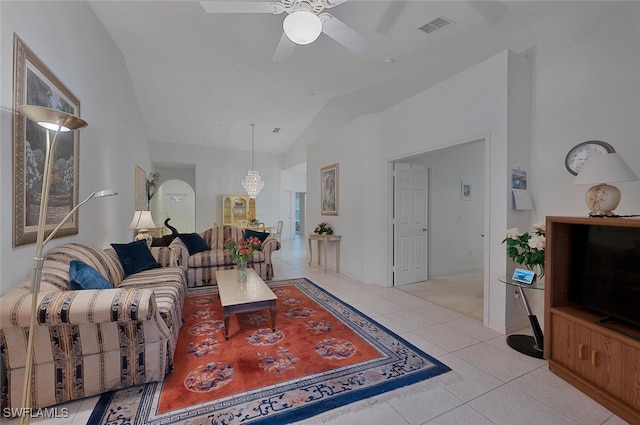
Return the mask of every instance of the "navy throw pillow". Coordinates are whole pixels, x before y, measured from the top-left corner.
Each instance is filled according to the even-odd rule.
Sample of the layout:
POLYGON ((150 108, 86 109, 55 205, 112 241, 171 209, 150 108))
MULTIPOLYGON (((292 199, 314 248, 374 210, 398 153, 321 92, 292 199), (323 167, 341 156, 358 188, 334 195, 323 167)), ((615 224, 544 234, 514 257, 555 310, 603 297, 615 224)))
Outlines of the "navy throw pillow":
POLYGON ((186 246, 189 252, 189 255, 191 255, 211 249, 204 239, 197 233, 191 233, 187 234, 179 234, 179 237, 186 246))
POLYGON ((97 270, 84 262, 76 260, 71 260, 69 268, 70 287, 72 290, 91 289, 108 289, 113 288, 113 285, 97 270))
POLYGON ((256 231, 248 229, 245 229, 244 236, 247 239, 252 236, 257 237, 260 241, 261 243, 264 242, 269 235, 269 233, 260 231, 256 231))
POLYGON ((156 261, 148 247, 146 240, 141 240, 125 244, 110 244, 116 252, 123 267, 126 276, 128 276, 142 271, 162 267, 156 261))

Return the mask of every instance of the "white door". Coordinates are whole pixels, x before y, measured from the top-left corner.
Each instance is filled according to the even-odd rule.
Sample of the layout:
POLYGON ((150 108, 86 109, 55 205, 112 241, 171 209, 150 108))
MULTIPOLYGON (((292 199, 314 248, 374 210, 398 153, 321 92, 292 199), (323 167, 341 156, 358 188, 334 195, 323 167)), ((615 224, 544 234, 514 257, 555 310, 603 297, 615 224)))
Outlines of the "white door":
POLYGON ((394 191, 395 195, 394 212, 394 285, 402 285, 427 280, 427 194, 428 174, 426 166, 396 162, 395 167, 394 191))
POLYGON ((193 200, 189 194, 185 193, 167 193, 165 196, 165 205, 164 203, 166 217, 171 218, 169 224, 176 228, 181 233, 195 232, 192 220, 193 212, 193 208, 192 206, 193 200))
POLYGON ((291 238, 294 233, 293 230, 293 213, 292 192, 287 190, 282 190, 282 196, 281 215, 283 222, 283 227, 282 240, 287 240, 291 238))

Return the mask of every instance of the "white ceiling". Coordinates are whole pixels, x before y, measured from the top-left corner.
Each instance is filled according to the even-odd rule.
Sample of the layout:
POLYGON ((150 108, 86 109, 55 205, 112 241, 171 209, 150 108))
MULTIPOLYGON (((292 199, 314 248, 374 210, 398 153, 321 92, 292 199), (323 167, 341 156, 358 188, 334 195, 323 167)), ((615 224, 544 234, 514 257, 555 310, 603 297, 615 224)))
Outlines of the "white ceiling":
POLYGON ((586 5, 578 2, 506 1, 351 0, 327 11, 368 38, 373 46, 366 54, 357 55, 324 34, 309 46, 297 46, 292 58, 282 63, 271 62, 282 33, 283 14, 208 14, 197 1, 126 1, 106 0, 88 2, 124 55, 148 133, 152 141, 180 143, 243 150, 251 150, 251 122, 256 124, 256 152, 284 153, 295 141, 312 142, 322 134, 360 115, 384 109, 506 48, 528 48, 527 32, 539 21, 557 13, 573 12, 586 5), (417 29, 439 15, 452 20, 456 23, 431 35, 417 29), (521 39, 521 46, 513 46, 514 40, 521 39), (282 128, 278 134, 271 132, 274 127, 282 128))

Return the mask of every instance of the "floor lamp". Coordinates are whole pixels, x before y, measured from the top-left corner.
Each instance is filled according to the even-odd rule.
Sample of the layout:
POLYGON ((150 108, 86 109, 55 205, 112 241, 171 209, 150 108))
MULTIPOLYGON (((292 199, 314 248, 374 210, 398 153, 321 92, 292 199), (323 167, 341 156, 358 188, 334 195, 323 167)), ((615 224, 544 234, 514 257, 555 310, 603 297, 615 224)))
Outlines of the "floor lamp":
POLYGON ((31 386, 34 355, 34 338, 37 308, 37 297, 40 287, 43 263, 42 252, 44 246, 81 205, 97 195, 106 196, 116 193, 109 191, 94 192, 86 200, 74 207, 58 226, 52 232, 45 241, 45 231, 51 173, 54 158, 53 151, 60 132, 74 131, 87 126, 86 122, 80 118, 67 113, 44 107, 29 105, 22 105, 17 108, 20 114, 32 121, 45 128, 46 142, 46 149, 37 234, 36 249, 31 277, 32 298, 30 323, 27 347, 22 403, 22 413, 21 424, 28 424, 30 420, 29 410, 31 406, 31 386), (56 131, 51 141, 50 131, 56 131))

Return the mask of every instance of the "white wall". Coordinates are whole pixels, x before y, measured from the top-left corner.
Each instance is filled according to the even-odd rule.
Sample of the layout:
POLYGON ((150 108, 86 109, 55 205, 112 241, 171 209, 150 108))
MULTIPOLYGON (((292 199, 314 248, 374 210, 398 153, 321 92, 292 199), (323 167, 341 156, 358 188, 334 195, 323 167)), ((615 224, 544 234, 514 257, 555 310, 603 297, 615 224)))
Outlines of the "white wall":
MULTIPOLYGON (((152 160, 158 163, 189 164, 195 164, 196 212, 196 231, 200 232, 212 226, 214 222, 222 225, 222 194, 240 194, 245 193, 241 183, 251 165, 251 152, 192 146, 186 147, 182 144, 174 143, 154 142, 151 154, 152 160)), ((265 183, 265 187, 256 200, 257 218, 268 226, 275 226, 280 217, 281 193, 281 180, 282 160, 281 155, 261 153, 255 152, 255 166, 265 183)))
MULTIPOLYGON (((387 229, 389 196, 386 161, 436 149, 440 146, 487 135, 489 156, 487 174, 489 185, 487 215, 490 226, 486 248, 490 304, 489 325, 496 330, 505 330, 515 322, 514 315, 522 315, 513 302, 513 293, 496 280, 512 266, 507 263, 501 242, 506 228, 516 225, 525 228, 549 215, 585 215, 587 211, 583 199, 586 187, 574 186, 564 164, 565 155, 572 146, 584 140, 599 139, 612 143, 636 172, 640 173, 640 44, 640 4, 633 2, 585 2, 581 14, 561 15, 541 26, 511 36, 514 50, 523 52, 530 60, 500 55, 485 61, 377 115, 361 117, 309 146, 307 154, 308 174, 308 232, 320 220, 317 170, 325 165, 340 161, 340 216, 335 219, 338 232, 343 234, 341 271, 365 282, 385 284, 388 278, 389 237, 387 229), (515 167, 529 170, 529 186, 535 209, 531 213, 511 211, 509 173, 515 167), (519 78, 507 73, 507 69, 517 71, 519 78)), ((640 182, 619 183, 623 198, 618 213, 640 213, 640 182)), ((534 312, 542 317, 543 293, 532 294, 534 312)))
POLYGON ((152 171, 160 173, 158 181, 158 186, 165 182, 169 180, 181 180, 185 182, 190 185, 193 190, 197 190, 196 186, 195 177, 195 166, 188 164, 182 167, 162 166, 156 165, 158 164, 153 164, 153 169, 152 171))
MULTIPOLYGON (((535 94, 533 103, 532 150, 531 190, 536 204, 535 219, 542 220, 547 215, 585 215, 587 211, 583 195, 589 187, 572 185, 573 176, 566 171, 563 160, 570 148, 580 142, 593 139, 607 141, 624 157, 630 167, 640 176, 640 41, 640 2, 619 2, 609 6, 606 2, 595 2, 587 8, 592 12, 579 18, 557 20, 534 30, 535 52, 533 62, 535 94)), ((622 194, 622 200, 617 210, 619 214, 640 214, 640 182, 616 183, 622 194)))
POLYGON ((83 2, 24 2, 0 1, 0 54, 3 59, 0 64, 0 106, 2 110, 0 136, 0 184, 3 202, 0 206, 0 287, 2 291, 28 276, 35 251, 35 243, 12 248, 12 176, 13 172, 12 135, 12 103, 13 81, 13 35, 14 31, 80 101, 80 116, 89 123, 87 128, 80 130, 80 149, 79 198, 83 199, 93 191, 108 188, 119 192, 119 196, 93 200, 79 209, 79 234, 53 240, 44 250, 65 242, 83 242, 105 248, 110 243, 131 240, 131 234, 127 229, 134 207, 134 168, 136 164, 150 170, 149 147, 142 119, 123 57, 88 5, 83 2))
MULTIPOLYGON (((341 272, 366 282, 390 285, 390 257, 389 206, 391 200, 388 171, 389 161, 450 146, 460 141, 470 141, 486 137, 491 164, 486 178, 495 189, 486 194, 488 212, 485 216, 492 217, 494 225, 488 230, 485 247, 499 246, 508 223, 506 191, 507 181, 507 125, 509 118, 507 114, 508 82, 508 65, 514 55, 503 52, 381 113, 360 118, 333 132, 329 137, 310 146, 307 159, 308 167, 309 218, 318 208, 317 177, 313 171, 333 162, 340 161, 340 216, 335 219, 337 232, 343 234, 341 249, 341 272)), ((491 314, 485 314, 486 322, 499 331, 505 329, 505 311, 511 311, 507 304, 514 304, 513 297, 507 297, 506 286, 498 282, 499 275, 504 273, 506 263, 505 254, 490 256, 486 247, 485 263, 487 294, 487 302, 492 306, 491 314)), ((308 220, 307 231, 313 224, 313 220, 308 220)))
MULTIPOLYGON (((559 18, 533 30, 530 36, 535 44, 532 62, 533 77, 531 166, 530 181, 531 192, 535 205, 531 221, 543 221, 547 215, 571 216, 585 216, 588 211, 584 201, 584 195, 589 186, 572 185, 573 176, 566 171, 564 160, 569 149, 578 143, 588 140, 602 140, 612 144, 636 173, 640 176, 640 42, 640 2, 618 2, 612 5, 605 2, 594 2, 584 6, 585 14, 568 18, 559 18)), ((640 214, 640 181, 615 184, 622 191, 622 200, 616 212, 620 214, 640 214)), ((532 291, 532 308, 539 313, 544 310, 543 291, 532 291)))

